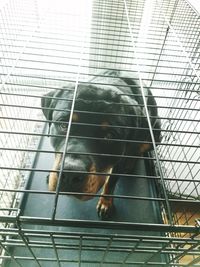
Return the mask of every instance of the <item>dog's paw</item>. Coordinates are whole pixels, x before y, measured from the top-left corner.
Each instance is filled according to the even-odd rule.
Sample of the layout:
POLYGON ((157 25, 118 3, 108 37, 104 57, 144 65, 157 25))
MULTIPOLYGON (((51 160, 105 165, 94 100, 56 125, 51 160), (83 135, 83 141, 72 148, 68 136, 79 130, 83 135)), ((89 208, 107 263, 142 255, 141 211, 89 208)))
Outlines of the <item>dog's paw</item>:
POLYGON ((112 215, 114 210, 113 198, 109 197, 105 197, 101 196, 99 200, 96 208, 97 210, 98 216, 103 220, 109 219, 112 215))

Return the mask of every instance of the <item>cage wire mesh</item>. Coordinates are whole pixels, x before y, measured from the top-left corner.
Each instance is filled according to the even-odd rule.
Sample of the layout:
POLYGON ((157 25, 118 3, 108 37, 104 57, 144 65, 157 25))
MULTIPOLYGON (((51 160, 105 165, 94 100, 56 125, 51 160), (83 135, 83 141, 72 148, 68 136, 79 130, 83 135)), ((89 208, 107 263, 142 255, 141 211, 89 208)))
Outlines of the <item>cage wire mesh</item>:
MULTIPOLYGON (((200 257, 199 228, 200 224, 199 147, 199 125, 200 43, 199 34, 200 24, 199 15, 187 1, 181 0, 123 0, 87 0, 83 1, 79 0, 69 1, 5 0, 0 3, 1 42, 0 57, 1 88, 0 107, 0 139, 1 145, 0 162, 1 166, 0 177, 1 266, 162 266, 200 266, 200 257), (100 221, 88 204, 66 200, 67 196, 57 192, 49 192, 46 181, 47 174, 51 171, 54 154, 52 147, 48 143, 48 127, 41 110, 40 99, 46 93, 70 85, 77 87, 80 82, 86 82, 103 69, 125 70, 130 74, 137 73, 146 86, 150 87, 157 102, 159 115, 162 121, 162 141, 154 153, 140 159, 140 162, 148 161, 151 167, 140 173, 141 179, 137 185, 141 195, 118 196, 118 200, 123 202, 120 213, 130 205, 129 215, 109 221, 100 221), (154 215, 149 215, 147 210, 151 205, 154 215), (135 204, 137 212, 131 207, 135 204), (145 187, 150 194, 146 195, 145 187), (79 206, 84 210, 80 213, 79 206)), ((136 179, 137 173, 131 179, 136 179)))

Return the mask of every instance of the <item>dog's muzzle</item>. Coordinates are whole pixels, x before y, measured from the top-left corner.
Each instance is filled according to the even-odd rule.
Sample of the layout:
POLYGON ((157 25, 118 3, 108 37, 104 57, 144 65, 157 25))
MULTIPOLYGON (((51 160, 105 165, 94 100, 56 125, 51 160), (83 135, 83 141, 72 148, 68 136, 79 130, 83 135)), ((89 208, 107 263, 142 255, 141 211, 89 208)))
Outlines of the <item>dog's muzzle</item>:
POLYGON ((81 192, 84 187, 85 187, 85 183, 87 182, 87 177, 89 173, 90 169, 91 162, 88 159, 84 161, 81 159, 68 156, 67 156, 64 161, 63 167, 61 170, 61 178, 60 191, 65 192, 69 191, 70 192, 81 192))
POLYGON ((75 197, 81 200, 88 200, 94 197, 94 195, 98 192, 105 182, 107 177, 106 173, 110 170, 106 169, 104 174, 98 174, 95 164, 91 161, 89 157, 85 156, 84 158, 79 156, 73 157, 67 154, 62 164, 62 154, 56 154, 55 161, 53 166, 53 170, 49 176, 49 191, 56 191, 58 183, 59 172, 61 177, 59 188, 59 192, 66 192, 83 193, 81 194, 74 194, 75 197))

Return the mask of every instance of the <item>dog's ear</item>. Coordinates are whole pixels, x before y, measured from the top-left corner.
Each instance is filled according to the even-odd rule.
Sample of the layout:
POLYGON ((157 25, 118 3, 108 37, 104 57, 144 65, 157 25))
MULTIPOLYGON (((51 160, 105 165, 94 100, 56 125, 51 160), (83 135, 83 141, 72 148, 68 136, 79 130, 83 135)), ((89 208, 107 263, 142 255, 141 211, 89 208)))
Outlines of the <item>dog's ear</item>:
POLYGON ((41 102, 42 111, 47 120, 52 120, 52 118, 53 108, 55 107, 55 103, 54 98, 56 94, 56 91, 52 91, 48 93, 43 96, 42 95, 41 102))
MULTIPOLYGON (((143 98, 141 92, 140 85, 138 82, 139 78, 137 74, 133 73, 132 72, 131 77, 127 76, 127 73, 120 72, 121 78, 126 84, 130 86, 134 96, 134 100, 126 97, 126 99, 130 106, 128 108, 128 114, 132 114, 131 123, 132 128, 130 132, 129 139, 132 140, 136 140, 140 142, 145 144, 146 151, 153 149, 151 134, 150 133, 149 126, 144 106, 143 98)), ((156 144, 159 144, 161 141, 161 121, 158 115, 156 101, 150 89, 143 83, 143 87, 144 93, 149 115, 154 137, 156 144)))
POLYGON ((52 120, 52 116, 55 106, 56 108, 57 98, 60 97, 61 97, 64 91, 67 91, 67 88, 63 87, 62 89, 56 90, 51 91, 43 96, 41 99, 41 103, 42 111, 47 120, 51 121, 52 120))
MULTIPOLYGON (((149 125, 147 119, 145 115, 143 115, 141 127, 141 131, 139 140, 146 142, 150 142, 147 151, 153 149, 152 140, 151 133, 150 135, 149 125)), ((159 117, 157 116, 155 117, 150 114, 151 127, 152 127, 153 134, 156 145, 158 145, 161 141, 161 121, 159 117)))
POLYGON ((60 96, 62 94, 62 90, 54 90, 44 95, 41 99, 41 103, 42 111, 44 115, 49 122, 49 128, 48 133, 50 132, 50 128, 51 124, 53 111, 56 106, 56 98, 60 96))
MULTIPOLYGON (((142 143, 149 142, 149 146, 146 146, 147 150, 151 150, 153 148, 151 135, 149 130, 149 126, 146 114, 143 107, 143 103, 139 102, 138 100, 132 99, 127 96, 122 96, 121 98, 121 102, 126 104, 125 106, 126 114, 129 114, 129 120, 128 124, 131 125, 130 133, 129 134, 128 139, 133 140, 140 141, 142 145, 142 143)), ((155 141, 158 145, 161 141, 161 121, 157 113, 157 106, 155 100, 152 95, 150 92, 150 96, 147 100, 147 104, 150 117, 151 124, 154 136, 155 141)))
MULTIPOLYGON (((161 141, 161 120, 158 115, 157 108, 157 104, 155 99, 150 90, 148 90, 148 94, 146 99, 147 103, 148 112, 150 119, 152 129, 156 145, 158 145, 161 141)), ((147 151, 153 149, 152 140, 152 139, 149 128, 149 124, 147 118, 147 117, 144 106, 141 110, 142 114, 141 121, 141 129, 140 138, 143 138, 139 140, 146 142, 144 141, 150 142, 147 151)))
POLYGON ((127 120, 127 125, 130 126, 130 130, 128 138, 131 140, 136 140, 137 138, 138 128, 141 123, 142 113, 142 111, 138 103, 135 99, 125 95, 123 95, 119 98, 121 99, 120 103, 124 103, 124 105, 120 107, 124 108, 125 114, 127 114, 127 117, 124 118, 124 120, 127 120))

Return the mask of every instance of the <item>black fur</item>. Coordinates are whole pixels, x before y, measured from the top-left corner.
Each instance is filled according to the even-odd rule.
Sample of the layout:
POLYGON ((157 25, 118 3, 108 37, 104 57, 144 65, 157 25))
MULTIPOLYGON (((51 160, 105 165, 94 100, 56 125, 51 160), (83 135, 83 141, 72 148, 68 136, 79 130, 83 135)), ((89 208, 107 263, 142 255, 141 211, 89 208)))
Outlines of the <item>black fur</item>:
MULTIPOLYGON (((124 172, 130 172, 132 163, 125 156, 140 156, 140 151, 139 146, 145 142, 150 143, 149 151, 152 149, 152 142, 148 124, 144 109, 144 104, 140 88, 136 77, 131 77, 125 72, 108 70, 99 74, 86 83, 79 83, 75 101, 74 112, 77 115, 78 119, 74 121, 70 127, 70 137, 68 141, 67 152, 65 159, 64 169, 74 171, 83 172, 82 179, 78 182, 73 183, 69 173, 63 174, 60 190, 65 191, 70 191, 81 192, 82 185, 87 172, 89 172, 91 166, 95 166, 96 172, 100 173, 113 166, 113 173, 124 172)), ((44 115, 49 122, 51 138, 51 142, 56 152, 62 152, 65 141, 66 132, 68 123, 71 109, 73 94, 73 86, 69 85, 62 89, 57 91, 52 91, 42 98, 42 107, 44 115)), ((160 120, 157 113, 156 102, 150 90, 144 86, 144 92, 156 144, 160 142, 160 120)), ((110 176, 110 192, 111 194, 117 181, 116 176, 110 176)), ((101 214, 102 217, 106 214, 101 214)))

